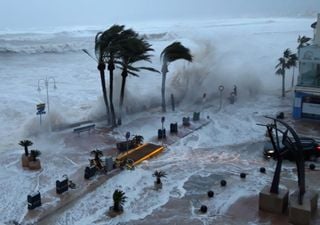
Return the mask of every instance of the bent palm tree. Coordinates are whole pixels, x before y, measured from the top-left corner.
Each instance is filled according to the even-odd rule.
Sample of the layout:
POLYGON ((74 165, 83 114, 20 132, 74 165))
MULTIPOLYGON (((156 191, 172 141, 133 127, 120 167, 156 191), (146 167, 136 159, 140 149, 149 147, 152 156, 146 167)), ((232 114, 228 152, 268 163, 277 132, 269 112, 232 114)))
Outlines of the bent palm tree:
POLYGON ((163 171, 159 170, 161 171, 156 170, 153 175, 155 178, 156 176, 156 183, 159 184, 161 183, 161 179, 162 177, 166 177, 167 174, 163 171))
POLYGON ((28 147, 32 146, 33 144, 33 142, 29 140, 21 140, 19 143, 19 145, 24 147, 25 155, 26 156, 30 155, 29 154, 28 147))
POLYGON ((168 71, 168 67, 170 63, 176 60, 183 59, 192 62, 192 55, 190 54, 190 50, 184 46, 179 42, 174 42, 168 46, 163 50, 161 54, 161 58, 163 62, 162 69, 161 71, 163 76, 162 77, 162 86, 161 90, 162 98, 162 112, 166 112, 165 88, 166 76, 166 75, 168 71))
POLYGON ((137 33, 131 30, 127 30, 127 32, 132 32, 127 35, 129 37, 121 43, 120 50, 120 56, 122 60, 120 64, 122 71, 121 75, 122 77, 122 81, 120 95, 120 103, 119 107, 120 109, 120 121, 121 121, 123 110, 122 112, 123 107, 125 87, 126 83, 126 79, 129 74, 137 77, 140 76, 136 73, 142 70, 147 70, 153 72, 160 72, 150 67, 134 67, 133 64, 140 61, 144 61, 151 62, 151 56, 148 52, 154 51, 149 43, 142 38, 138 37, 137 33))
POLYGON ((127 197, 126 197, 124 192, 120 190, 116 189, 113 194, 113 207, 112 209, 117 212, 122 212, 123 210, 123 206, 126 201, 127 197))
POLYGON ((311 39, 311 38, 304 36, 301 37, 300 34, 297 40, 298 44, 299 42, 298 49, 301 49, 299 48, 307 46, 310 44, 308 43, 311 39))
POLYGON ((291 54, 288 61, 289 66, 292 67, 292 78, 291 87, 292 89, 294 85, 294 81, 295 73, 294 75, 295 69, 297 65, 298 58, 296 54, 291 54))
MULTIPOLYGON (((101 72, 105 70, 105 64, 108 64, 109 76, 109 95, 110 109, 111 115, 110 113, 112 125, 115 126, 116 124, 116 119, 113 102, 113 74, 115 67, 116 60, 119 56, 119 41, 126 38, 124 34, 123 36, 124 26, 122 25, 114 25, 110 27, 110 28, 103 32, 99 32, 96 36, 95 47, 95 52, 98 59, 102 59, 99 61, 100 69, 98 68, 101 72)), ((105 98, 106 100, 106 89, 103 89, 105 98)))
POLYGON ((290 69, 293 65, 292 62, 292 58, 296 58, 296 55, 291 53, 291 51, 290 49, 286 49, 283 53, 283 57, 281 57, 278 59, 279 61, 275 68, 277 69, 275 73, 282 76, 282 97, 285 97, 285 71, 286 69, 290 69))

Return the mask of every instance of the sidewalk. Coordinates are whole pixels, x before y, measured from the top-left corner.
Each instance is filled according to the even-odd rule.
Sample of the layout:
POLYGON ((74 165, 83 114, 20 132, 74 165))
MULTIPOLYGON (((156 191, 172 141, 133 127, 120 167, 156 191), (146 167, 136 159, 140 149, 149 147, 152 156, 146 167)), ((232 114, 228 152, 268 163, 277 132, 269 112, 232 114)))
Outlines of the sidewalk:
MULTIPOLYGON (((42 206, 32 210, 29 210, 23 219, 23 223, 38 223, 45 224, 47 219, 54 215, 57 211, 62 209, 87 194, 95 190, 109 179, 121 172, 121 169, 115 169, 105 175, 99 173, 89 180, 84 180, 84 174, 85 166, 82 166, 72 174, 68 174, 69 179, 76 184, 76 189, 72 190, 72 189, 60 195, 56 194, 55 187, 44 193, 41 193, 42 201, 42 206)), ((69 146, 77 145, 82 153, 88 152, 88 143, 97 142, 101 144, 103 142, 111 147, 103 149, 104 155, 116 157, 118 151, 110 146, 115 146, 117 140, 109 134, 113 132, 113 131, 104 132, 103 129, 99 129, 87 135, 83 134, 79 138, 77 134, 66 134, 65 141, 69 146)), ((191 121, 191 125, 187 127, 179 126, 178 135, 173 135, 167 134, 167 139, 162 142, 155 137, 151 138, 152 143, 170 145, 208 124, 210 120, 201 119, 201 120, 194 122, 191 121)), ((77 164, 78 161, 80 165, 83 165, 83 162, 79 162, 80 159, 76 157, 74 160, 77 164)), ((144 141, 148 143, 148 140, 144 141)))

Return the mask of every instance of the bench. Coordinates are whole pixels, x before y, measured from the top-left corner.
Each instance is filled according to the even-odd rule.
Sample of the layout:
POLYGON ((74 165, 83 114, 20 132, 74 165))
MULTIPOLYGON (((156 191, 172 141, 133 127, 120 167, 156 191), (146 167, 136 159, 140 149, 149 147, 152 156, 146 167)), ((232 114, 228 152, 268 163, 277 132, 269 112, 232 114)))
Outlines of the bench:
POLYGON ((91 125, 84 126, 77 128, 76 127, 73 131, 74 133, 78 133, 78 136, 81 132, 88 131, 90 134, 90 130, 95 128, 95 124, 91 124, 91 125))

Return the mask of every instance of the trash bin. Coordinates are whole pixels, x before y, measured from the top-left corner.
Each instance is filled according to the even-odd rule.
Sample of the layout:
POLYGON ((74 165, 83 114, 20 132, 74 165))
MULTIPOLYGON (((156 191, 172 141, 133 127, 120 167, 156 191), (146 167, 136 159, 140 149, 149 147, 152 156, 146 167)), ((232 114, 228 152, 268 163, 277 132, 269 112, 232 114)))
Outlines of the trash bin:
POLYGON ((27 196, 28 208, 30 210, 31 210, 37 207, 41 206, 41 197, 40 192, 37 192, 33 193, 27 196))
POLYGON ((165 139, 166 137, 166 130, 164 129, 158 129, 158 139, 165 139))
POLYGON ((171 123, 170 126, 170 133, 178 133, 178 127, 177 123, 171 123))
POLYGON ((56 192, 57 194, 61 194, 67 191, 68 191, 69 183, 69 182, 68 178, 65 178, 65 179, 61 181, 57 180, 56 181, 56 192))

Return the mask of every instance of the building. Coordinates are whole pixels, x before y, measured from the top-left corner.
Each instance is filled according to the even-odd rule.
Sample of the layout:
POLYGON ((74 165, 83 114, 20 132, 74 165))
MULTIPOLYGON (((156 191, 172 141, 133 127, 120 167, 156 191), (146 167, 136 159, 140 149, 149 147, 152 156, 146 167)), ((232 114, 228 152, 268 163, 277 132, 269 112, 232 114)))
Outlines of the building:
POLYGON ((299 48, 298 54, 299 66, 299 74, 297 84, 295 88, 294 98, 293 113, 293 118, 298 119, 303 118, 320 119, 320 14, 318 14, 317 22, 312 24, 311 26, 314 30, 313 44, 299 48))

